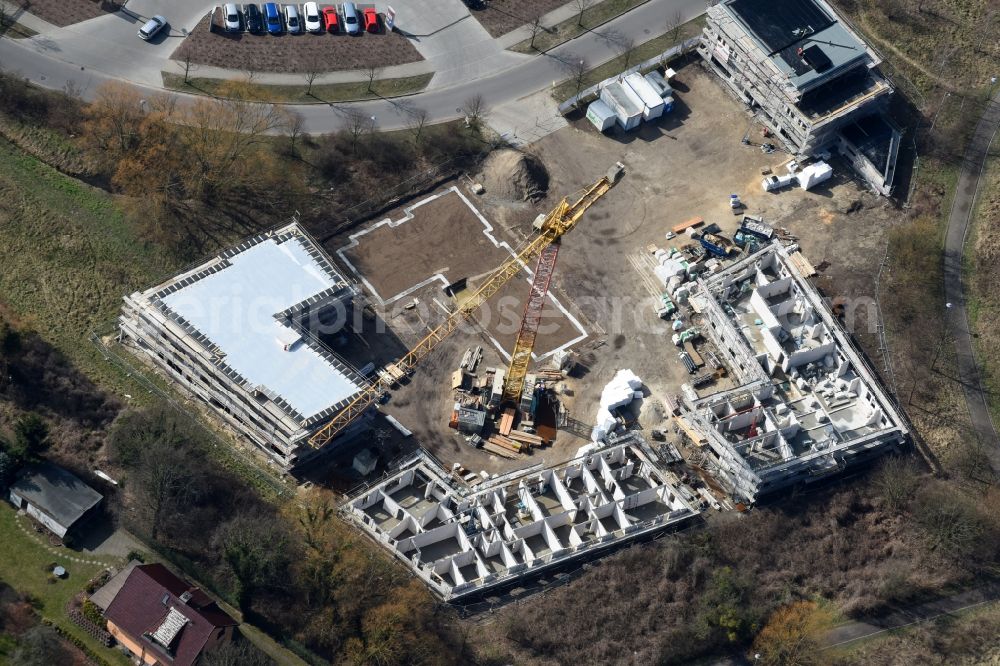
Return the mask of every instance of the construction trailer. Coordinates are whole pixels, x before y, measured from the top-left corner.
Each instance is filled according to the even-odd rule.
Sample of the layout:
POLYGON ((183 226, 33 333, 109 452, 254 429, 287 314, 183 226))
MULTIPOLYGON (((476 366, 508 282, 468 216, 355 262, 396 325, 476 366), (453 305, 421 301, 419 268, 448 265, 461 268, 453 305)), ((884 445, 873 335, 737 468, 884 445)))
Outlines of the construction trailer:
MULTIPOLYGON (((161 370, 182 389, 203 402, 286 471, 319 454, 306 441, 368 384, 363 376, 321 342, 313 332, 337 326, 340 315, 350 309, 357 290, 334 266, 320 247, 298 224, 294 223, 254 237, 148 289, 126 296, 118 322, 122 341, 161 370)), ((360 418, 335 441, 344 442, 366 430, 371 418, 360 418)))
POLYGON ((638 72, 634 72, 625 76, 623 82, 641 101, 643 105, 643 119, 647 121, 654 120, 662 115, 664 111, 664 104, 663 99, 652 85, 638 72))
POLYGON ((597 130, 601 132, 605 132, 615 125, 617 118, 616 114, 606 103, 599 99, 590 103, 587 110, 586 117, 597 130))
POLYGON ((626 132, 638 127, 642 120, 644 106, 641 100, 625 85, 616 81, 608 84, 601 89, 600 98, 615 114, 618 123, 626 132))
POLYGON ((821 298, 798 269, 797 247, 773 243, 700 281, 690 300, 708 324, 702 327, 728 367, 737 386, 726 390, 698 393, 686 388, 684 392, 689 399, 681 414, 720 477, 729 484, 734 496, 748 502, 792 486, 814 482, 870 460, 905 443, 908 433, 905 421, 821 298))
POLYGON ((803 159, 828 149, 841 151, 876 192, 886 195, 891 193, 901 133, 885 114, 894 87, 877 71, 882 58, 823 0, 725 0, 707 8, 707 19, 698 53, 723 81, 727 90, 754 112, 754 119, 768 128, 790 153, 803 159))

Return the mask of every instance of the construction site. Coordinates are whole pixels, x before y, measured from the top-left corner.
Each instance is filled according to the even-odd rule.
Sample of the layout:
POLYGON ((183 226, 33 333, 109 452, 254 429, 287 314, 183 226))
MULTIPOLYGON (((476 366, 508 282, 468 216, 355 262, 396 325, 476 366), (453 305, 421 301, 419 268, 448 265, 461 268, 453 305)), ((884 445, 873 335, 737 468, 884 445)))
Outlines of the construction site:
POLYGON ((693 521, 705 510, 745 510, 779 492, 822 481, 906 443, 909 428, 857 343, 869 339, 878 309, 860 308, 845 320, 844 299, 869 296, 883 238, 884 188, 864 179, 848 156, 812 155, 767 141, 778 128, 762 127, 757 110, 736 101, 711 65, 692 57, 671 64, 672 111, 628 131, 598 132, 581 113, 526 150, 498 149, 474 172, 317 245, 295 224, 249 241, 153 288, 128 296, 120 321, 122 338, 294 477, 352 491, 343 513, 414 571, 441 599, 456 600, 506 586, 531 574, 693 521), (216 304, 234 316, 209 316, 216 304))

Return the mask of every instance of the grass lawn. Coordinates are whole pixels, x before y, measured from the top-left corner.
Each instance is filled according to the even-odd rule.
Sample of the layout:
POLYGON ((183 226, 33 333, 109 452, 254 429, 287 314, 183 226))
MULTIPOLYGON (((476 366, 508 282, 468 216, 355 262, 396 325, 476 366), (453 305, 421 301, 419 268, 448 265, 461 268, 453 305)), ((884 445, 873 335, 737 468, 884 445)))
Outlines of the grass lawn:
MULTIPOLYGON (((315 103, 356 101, 377 98, 391 98, 418 92, 426 88, 434 73, 429 73, 416 76, 374 80, 370 91, 368 81, 331 84, 314 84, 310 93, 305 81, 300 85, 277 85, 255 84, 250 86, 254 99, 259 101, 308 104, 315 103)), ((165 88, 191 93, 215 96, 228 82, 222 79, 190 77, 185 84, 183 75, 161 72, 165 88)))
MULTIPOLYGON (((680 37, 676 39, 670 34, 665 34, 640 44, 627 54, 618 56, 603 64, 587 72, 584 77, 580 89, 584 89, 601 81, 611 77, 643 61, 654 57, 670 48, 681 41, 687 39, 700 31, 704 23, 704 18, 700 17, 684 24, 680 37)), ((559 102, 567 100, 577 92, 576 80, 567 80, 554 88, 551 95, 559 102)))
POLYGON ((649 0, 603 0, 584 10, 582 16, 578 14, 567 20, 539 33, 535 36, 533 45, 531 39, 525 40, 509 48, 518 53, 532 54, 538 52, 544 52, 597 27, 644 3, 649 0))
MULTIPOLYGON (((69 620, 65 610, 66 604, 74 595, 83 590, 88 580, 95 576, 103 567, 99 565, 75 562, 51 552, 20 530, 15 520, 16 511, 4 501, 0 504, 0 578, 19 591, 31 594, 38 602, 40 615, 51 620, 62 629, 85 642, 92 650, 112 663, 125 665, 131 662, 115 649, 105 648, 69 620), (54 562, 65 567, 68 572, 67 578, 50 582, 48 565, 54 562)), ((76 553, 67 550, 67 555, 76 553)), ((86 555, 85 559, 95 559, 86 555)))
POLYGON ((5 232, 0 248, 0 300, 6 304, 30 327, 65 354, 83 372, 102 385, 121 394, 138 388, 133 382, 111 367, 88 340, 88 331, 107 329, 120 307, 123 294, 154 283, 172 267, 163 252, 139 239, 109 195, 62 174, 0 139, 0 226, 5 232))

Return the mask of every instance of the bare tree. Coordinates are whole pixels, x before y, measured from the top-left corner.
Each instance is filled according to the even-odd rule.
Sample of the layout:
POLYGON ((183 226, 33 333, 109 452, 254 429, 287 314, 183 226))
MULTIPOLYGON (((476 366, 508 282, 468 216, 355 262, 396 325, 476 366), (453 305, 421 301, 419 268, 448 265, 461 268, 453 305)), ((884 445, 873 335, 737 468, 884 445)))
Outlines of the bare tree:
POLYGON ((680 9, 676 9, 670 16, 666 23, 666 31, 672 44, 676 44, 680 37, 684 21, 683 19, 683 15, 680 9))
POLYGON ((589 68, 587 62, 581 58, 574 58, 566 62, 566 68, 570 75, 570 79, 574 86, 574 95, 579 95, 584 85, 589 68))
POLYGON ((374 66, 369 66, 366 70, 368 81, 367 93, 374 93, 373 87, 374 83, 380 76, 383 70, 383 67, 374 66))
POLYGON ((369 118, 356 109, 352 109, 347 112, 347 130, 352 139, 352 152, 356 152, 357 144, 360 137, 365 131, 371 122, 369 118))
POLYGON ((304 119, 301 114, 296 111, 288 111, 288 122, 286 130, 289 141, 289 154, 293 155, 297 155, 297 139, 302 136, 303 132, 304 119))
POLYGON ((319 63, 318 59, 312 59, 307 63, 305 71, 301 73, 307 84, 307 88, 306 95, 312 96, 312 88, 315 81, 323 70, 323 66, 319 63))
POLYGON ((428 113, 426 109, 418 107, 413 107, 407 111, 408 120, 407 123, 408 127, 414 134, 414 141, 418 146, 421 142, 422 134, 428 120, 428 113))
POLYGON ((541 25, 541 17, 536 17, 531 25, 531 32, 530 47, 535 49, 535 42, 536 38, 544 29, 541 25))
POLYGON ((486 117, 486 113, 485 102, 481 94, 477 93, 464 101, 462 109, 468 127, 477 132, 481 129, 486 117))
POLYGON ((189 54, 185 54, 183 58, 179 61, 177 61, 179 66, 183 72, 185 84, 190 84, 190 79, 189 75, 194 66, 191 60, 191 56, 189 54))
POLYGON ((634 38, 623 34, 617 33, 612 44, 619 56, 623 61, 622 69, 626 70, 630 67, 636 46, 636 42, 634 38))
POLYGON ((583 27, 583 18, 585 11, 593 5, 594 0, 573 0, 572 5, 578 12, 577 17, 577 27, 583 27))

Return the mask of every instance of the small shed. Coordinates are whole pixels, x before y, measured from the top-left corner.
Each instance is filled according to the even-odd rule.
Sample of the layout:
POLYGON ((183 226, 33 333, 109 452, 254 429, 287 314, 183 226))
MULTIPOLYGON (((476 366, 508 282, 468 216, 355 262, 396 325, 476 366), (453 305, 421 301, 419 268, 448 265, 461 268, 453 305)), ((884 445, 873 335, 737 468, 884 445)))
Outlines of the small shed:
POLYGON ((67 470, 49 463, 35 465, 30 465, 23 469, 9 490, 9 500, 18 510, 22 509, 31 516, 63 540, 71 529, 82 524, 96 512, 103 496, 67 470))
POLYGON ((586 117, 601 133, 612 127, 616 121, 616 116, 614 112, 606 103, 599 99, 589 103, 586 117))
POLYGON ((457 411, 457 427, 459 431, 468 434, 477 434, 481 432, 485 424, 486 416, 486 411, 460 406, 457 411))

